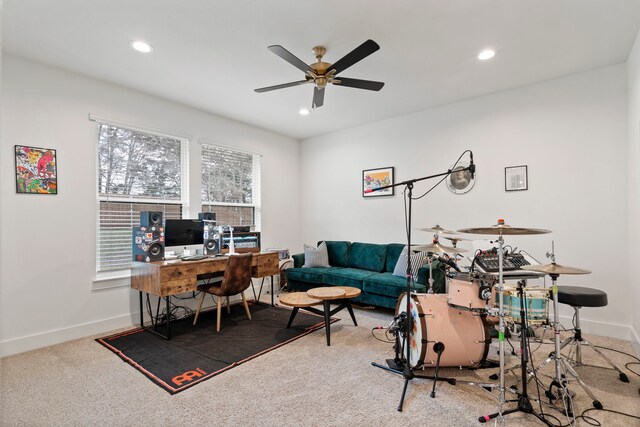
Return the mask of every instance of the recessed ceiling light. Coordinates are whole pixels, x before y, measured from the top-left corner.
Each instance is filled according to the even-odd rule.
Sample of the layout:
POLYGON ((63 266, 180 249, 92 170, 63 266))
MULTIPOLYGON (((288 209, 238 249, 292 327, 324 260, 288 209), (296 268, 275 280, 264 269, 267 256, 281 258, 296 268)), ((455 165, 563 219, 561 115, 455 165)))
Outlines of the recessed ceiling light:
POLYGON ((309 114, 311 112, 308 109, 304 108, 303 108, 299 110, 299 114, 305 116, 309 114))
POLYGON ((490 49, 486 49, 486 50, 481 51, 478 56, 478 60, 484 60, 482 61, 490 59, 494 57, 496 53, 494 50, 490 49))
POLYGON ((152 52, 153 49, 149 44, 145 42, 140 40, 135 40, 137 41, 132 41, 130 44, 132 48, 139 52, 144 53, 148 53, 152 52))

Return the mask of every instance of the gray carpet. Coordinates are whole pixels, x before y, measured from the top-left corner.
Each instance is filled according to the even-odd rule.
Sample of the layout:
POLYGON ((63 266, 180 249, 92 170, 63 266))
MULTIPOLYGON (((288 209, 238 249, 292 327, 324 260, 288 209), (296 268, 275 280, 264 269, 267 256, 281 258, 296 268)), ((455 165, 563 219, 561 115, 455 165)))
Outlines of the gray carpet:
MULTIPOLYGON (((356 310, 359 327, 353 326, 346 312, 338 315, 342 320, 332 326, 331 348, 326 346, 324 331, 320 330, 176 395, 169 395, 90 337, 0 359, 0 424, 4 426, 137 426, 288 425, 321 426, 364 425, 407 426, 419 425, 456 426, 478 426, 477 417, 496 410, 495 396, 475 386, 438 384, 436 399, 430 399, 431 381, 414 379, 409 385, 403 413, 396 411, 404 380, 400 377, 371 366, 372 361, 382 362, 393 356, 392 345, 375 340, 370 333, 373 326, 387 326, 391 319, 391 313, 369 310, 356 310)), ((606 408, 640 415, 640 377, 626 371, 631 383, 621 383, 613 371, 584 367, 578 371, 606 408)), ((470 380, 485 381, 497 369, 477 371, 446 369, 442 374, 470 380)), ((598 411, 589 413, 605 425, 640 425, 636 420, 598 411)), ((634 354, 631 343, 602 337, 590 337, 596 343, 634 354)), ((506 417, 506 426, 543 425, 530 415, 519 414, 506 417)), ((579 413, 591 406, 590 398, 574 384, 576 406, 579 413)), ((613 360, 621 367, 632 359, 610 352, 613 360)), ((537 359, 544 358, 553 348, 545 343, 536 353, 537 359)), ((584 354, 585 361, 602 364, 588 348, 584 354)), ((508 366, 516 365, 515 357, 508 356, 508 366)), ((558 417, 559 412, 544 409, 558 417)), ((509 383, 515 382, 513 376, 509 376, 509 383)), ((587 425, 583 420, 577 425, 587 425)))

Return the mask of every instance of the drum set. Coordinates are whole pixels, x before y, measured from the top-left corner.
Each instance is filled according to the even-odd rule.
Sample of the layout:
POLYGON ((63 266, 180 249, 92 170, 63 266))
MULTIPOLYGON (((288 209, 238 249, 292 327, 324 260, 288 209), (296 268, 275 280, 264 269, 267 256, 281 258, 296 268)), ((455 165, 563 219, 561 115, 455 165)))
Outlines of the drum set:
MULTIPOLYGON (((451 273, 447 279, 447 293, 433 294, 433 275, 431 267, 427 293, 403 293, 398 300, 392 330, 396 331, 395 358, 396 366, 407 364, 412 371, 435 367, 435 377, 428 377, 434 380, 431 397, 435 397, 435 389, 439 367, 477 368, 491 366, 487 358, 491 341, 490 328, 497 325, 499 345, 499 383, 468 383, 490 389, 499 388, 498 409, 496 413, 480 417, 478 421, 483 422, 515 412, 535 413, 526 386, 532 376, 539 382, 536 372, 546 363, 555 362, 555 372, 545 396, 555 397, 551 390, 555 386, 558 394, 557 399, 562 399, 565 414, 571 417, 573 412, 566 373, 571 374, 594 401, 594 407, 600 405, 561 354, 557 288, 556 281, 560 275, 587 274, 591 271, 556 264, 553 252, 549 255, 552 263, 544 265, 527 265, 520 268, 535 275, 550 275, 552 282, 551 288, 527 288, 524 281, 519 281, 516 287, 505 286, 504 261, 504 236, 549 234, 551 230, 511 227, 501 219, 493 226, 458 230, 457 233, 496 236, 498 264, 497 275, 475 271, 473 262, 468 273, 451 273), (520 365, 509 371, 521 370, 521 390, 508 389, 518 395, 517 406, 512 409, 503 409, 506 403, 505 370, 505 340, 508 324, 520 330, 520 365), (552 325, 555 349, 544 364, 534 369, 528 367, 527 332, 534 325, 552 325), (553 303, 553 320, 549 320, 549 303, 553 303), (410 327, 405 327, 404 321, 411 321, 410 327), (411 312, 407 316, 407 306, 411 312)), ((437 226, 418 230, 435 233, 433 243, 412 248, 430 253, 437 259, 445 261, 468 251, 457 247, 458 240, 473 240, 437 226), (440 244, 439 240, 441 236, 454 242, 452 247, 440 244)), ((439 378, 455 385, 457 379, 439 378)))

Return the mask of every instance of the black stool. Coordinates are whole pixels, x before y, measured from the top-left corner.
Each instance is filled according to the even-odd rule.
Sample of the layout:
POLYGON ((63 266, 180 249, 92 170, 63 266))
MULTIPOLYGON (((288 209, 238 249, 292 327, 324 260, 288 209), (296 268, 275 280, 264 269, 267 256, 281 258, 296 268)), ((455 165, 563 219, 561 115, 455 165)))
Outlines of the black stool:
POLYGON ((624 382, 629 382, 627 375, 614 365, 611 360, 596 347, 582 336, 580 324, 580 308, 585 307, 603 307, 608 305, 607 294, 600 290, 592 288, 573 286, 558 286, 558 302, 562 304, 570 305, 575 311, 574 335, 563 341, 560 348, 562 349, 571 344, 568 358, 572 360, 577 366, 592 366, 601 367, 594 365, 586 365, 582 363, 582 346, 589 346, 609 364, 619 375, 619 379, 624 382), (575 359, 573 357, 574 345, 575 347, 575 359))

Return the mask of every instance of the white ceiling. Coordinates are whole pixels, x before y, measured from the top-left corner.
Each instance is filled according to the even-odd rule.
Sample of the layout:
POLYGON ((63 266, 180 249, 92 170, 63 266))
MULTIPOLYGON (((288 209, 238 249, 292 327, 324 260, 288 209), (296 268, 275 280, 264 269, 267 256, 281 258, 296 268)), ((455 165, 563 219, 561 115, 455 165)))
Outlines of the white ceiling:
POLYGON ((640 27, 640 0, 317 0, 313 2, 300 0, 4 0, 2 43, 5 52, 109 81, 301 139, 498 91, 625 61, 640 27), (313 86, 305 85, 259 94, 252 89, 304 79, 302 72, 267 50, 268 45, 280 44, 307 63, 315 61, 310 48, 320 44, 328 49, 325 60, 332 63, 371 37, 382 49, 345 71, 343 77, 384 81, 386 85, 379 93, 330 85, 326 91, 324 106, 303 117, 298 114, 299 108, 311 106, 313 86), (142 55, 129 48, 130 40, 145 39, 155 48, 151 55, 142 55), (492 61, 480 62, 475 57, 484 47, 494 47, 498 53, 492 61))

